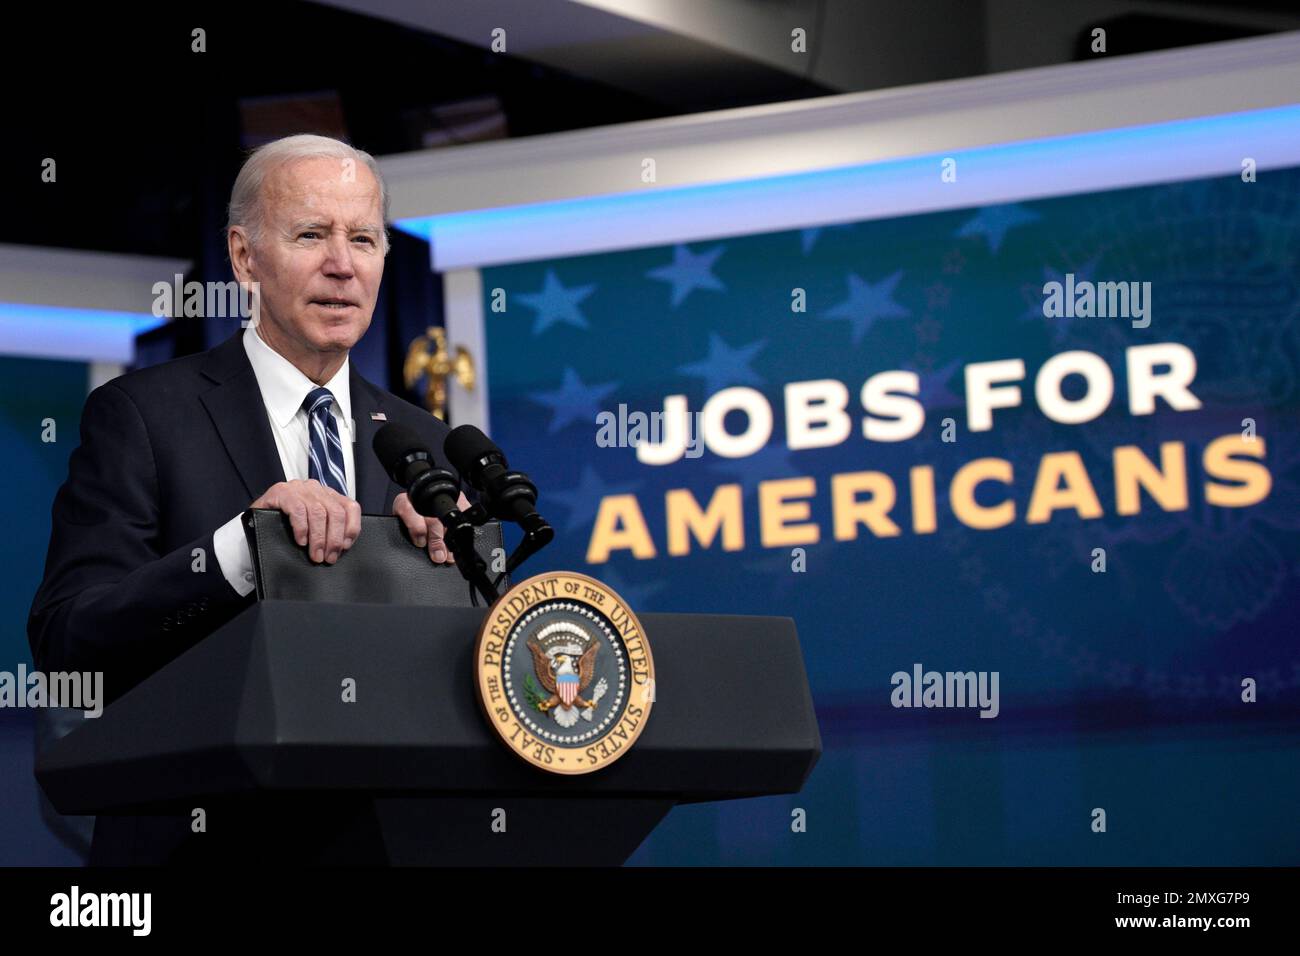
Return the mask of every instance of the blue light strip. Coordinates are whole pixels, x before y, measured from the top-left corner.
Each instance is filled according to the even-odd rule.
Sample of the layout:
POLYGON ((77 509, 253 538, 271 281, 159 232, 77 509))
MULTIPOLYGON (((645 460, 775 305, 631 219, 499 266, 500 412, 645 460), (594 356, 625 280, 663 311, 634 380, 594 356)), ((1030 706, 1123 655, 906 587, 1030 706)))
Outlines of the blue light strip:
POLYGON ((170 319, 149 314, 58 307, 20 303, 0 303, 0 354, 79 361, 130 364, 135 358, 135 336, 167 323, 170 319))
POLYGON ((432 243, 432 267, 441 271, 750 234, 1216 176, 1239 177, 1244 157, 1255 159, 1259 172, 1300 164, 1300 104, 1283 107, 992 145, 819 171, 685 187, 666 188, 403 219, 395 227, 432 243), (945 183, 940 180, 940 161, 950 157, 956 160, 957 182, 945 183))

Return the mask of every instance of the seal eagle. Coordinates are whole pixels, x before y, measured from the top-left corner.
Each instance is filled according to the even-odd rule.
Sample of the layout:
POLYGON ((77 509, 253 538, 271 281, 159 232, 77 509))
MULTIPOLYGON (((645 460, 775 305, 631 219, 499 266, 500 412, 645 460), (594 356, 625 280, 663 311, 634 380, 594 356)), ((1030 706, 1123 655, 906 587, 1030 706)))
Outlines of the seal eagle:
POLYGON ((526 643, 532 654, 535 674, 544 689, 551 695, 536 705, 543 714, 555 711, 552 715, 560 726, 569 727, 577 722, 580 710, 593 708, 596 704, 578 695, 589 686, 593 677, 599 643, 594 641, 578 656, 580 648, 572 645, 554 648, 548 654, 532 639, 526 643))

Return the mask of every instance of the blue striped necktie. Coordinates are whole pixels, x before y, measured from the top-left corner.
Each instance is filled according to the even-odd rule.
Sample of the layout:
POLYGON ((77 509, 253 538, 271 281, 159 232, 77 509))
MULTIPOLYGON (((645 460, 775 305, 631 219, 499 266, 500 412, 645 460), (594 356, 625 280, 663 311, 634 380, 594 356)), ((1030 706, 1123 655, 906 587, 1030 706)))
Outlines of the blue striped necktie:
POLYGON ((317 387, 308 394, 303 404, 308 416, 309 446, 309 479, 314 479, 343 495, 348 496, 344 455, 337 425, 330 409, 335 397, 327 388, 317 387))

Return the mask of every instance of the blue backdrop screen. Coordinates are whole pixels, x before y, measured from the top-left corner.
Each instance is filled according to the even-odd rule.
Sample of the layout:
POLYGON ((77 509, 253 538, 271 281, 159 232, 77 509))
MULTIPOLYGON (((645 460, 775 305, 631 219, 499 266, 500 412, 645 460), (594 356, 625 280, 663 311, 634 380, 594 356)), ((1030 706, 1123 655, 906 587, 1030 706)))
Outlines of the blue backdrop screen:
POLYGON ((491 434, 544 491, 539 506, 560 534, 532 567, 581 570, 608 582, 638 609, 788 615, 797 622, 826 751, 802 795, 676 809, 633 862, 1176 864, 1294 863, 1299 846, 1297 753, 1300 502, 1300 292, 1300 169, 1261 173, 1258 182, 1222 178, 484 269, 491 434), (996 707, 927 707, 896 674, 997 672, 996 707), (806 810, 807 832, 791 831, 793 809, 806 810))

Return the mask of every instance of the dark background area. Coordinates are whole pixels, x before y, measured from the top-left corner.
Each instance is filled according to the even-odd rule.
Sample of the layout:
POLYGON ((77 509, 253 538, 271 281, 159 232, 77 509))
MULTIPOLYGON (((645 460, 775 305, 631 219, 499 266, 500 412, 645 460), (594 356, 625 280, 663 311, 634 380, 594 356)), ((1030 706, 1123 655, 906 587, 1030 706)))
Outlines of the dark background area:
MULTIPOLYGON (((842 90, 792 75, 745 90, 733 84, 700 84, 687 103, 648 98, 573 73, 332 7, 302 2, 233 2, 136 9, 50 8, 7 15, 5 58, 8 80, 5 162, 6 214, 0 222, 0 242, 191 258, 204 270, 212 269, 212 240, 224 227, 224 203, 244 155, 240 105, 270 97, 336 94, 346 135, 353 144, 377 156, 422 148, 410 125, 411 114, 475 98, 496 98, 504 115, 506 136, 517 137, 838 93, 842 90), (38 172, 45 156, 58 160, 59 189, 43 188, 38 172), (206 53, 191 53, 191 29, 206 29, 206 53)), ((1267 33, 1208 13, 1196 3, 1135 4, 1145 11, 1090 21, 1108 30, 1108 55, 1122 55, 1267 33)), ((1297 14, 1296 4, 1283 0, 1254 0, 1234 7, 1297 14)), ((1068 60, 1092 59, 1087 30, 1076 32, 1068 60)), ((914 65, 923 79, 953 76, 952 66, 939 63, 914 65)), ((969 75, 997 68, 987 57, 974 57, 955 75, 969 75)), ((279 136, 306 130, 284 127, 279 136)))

